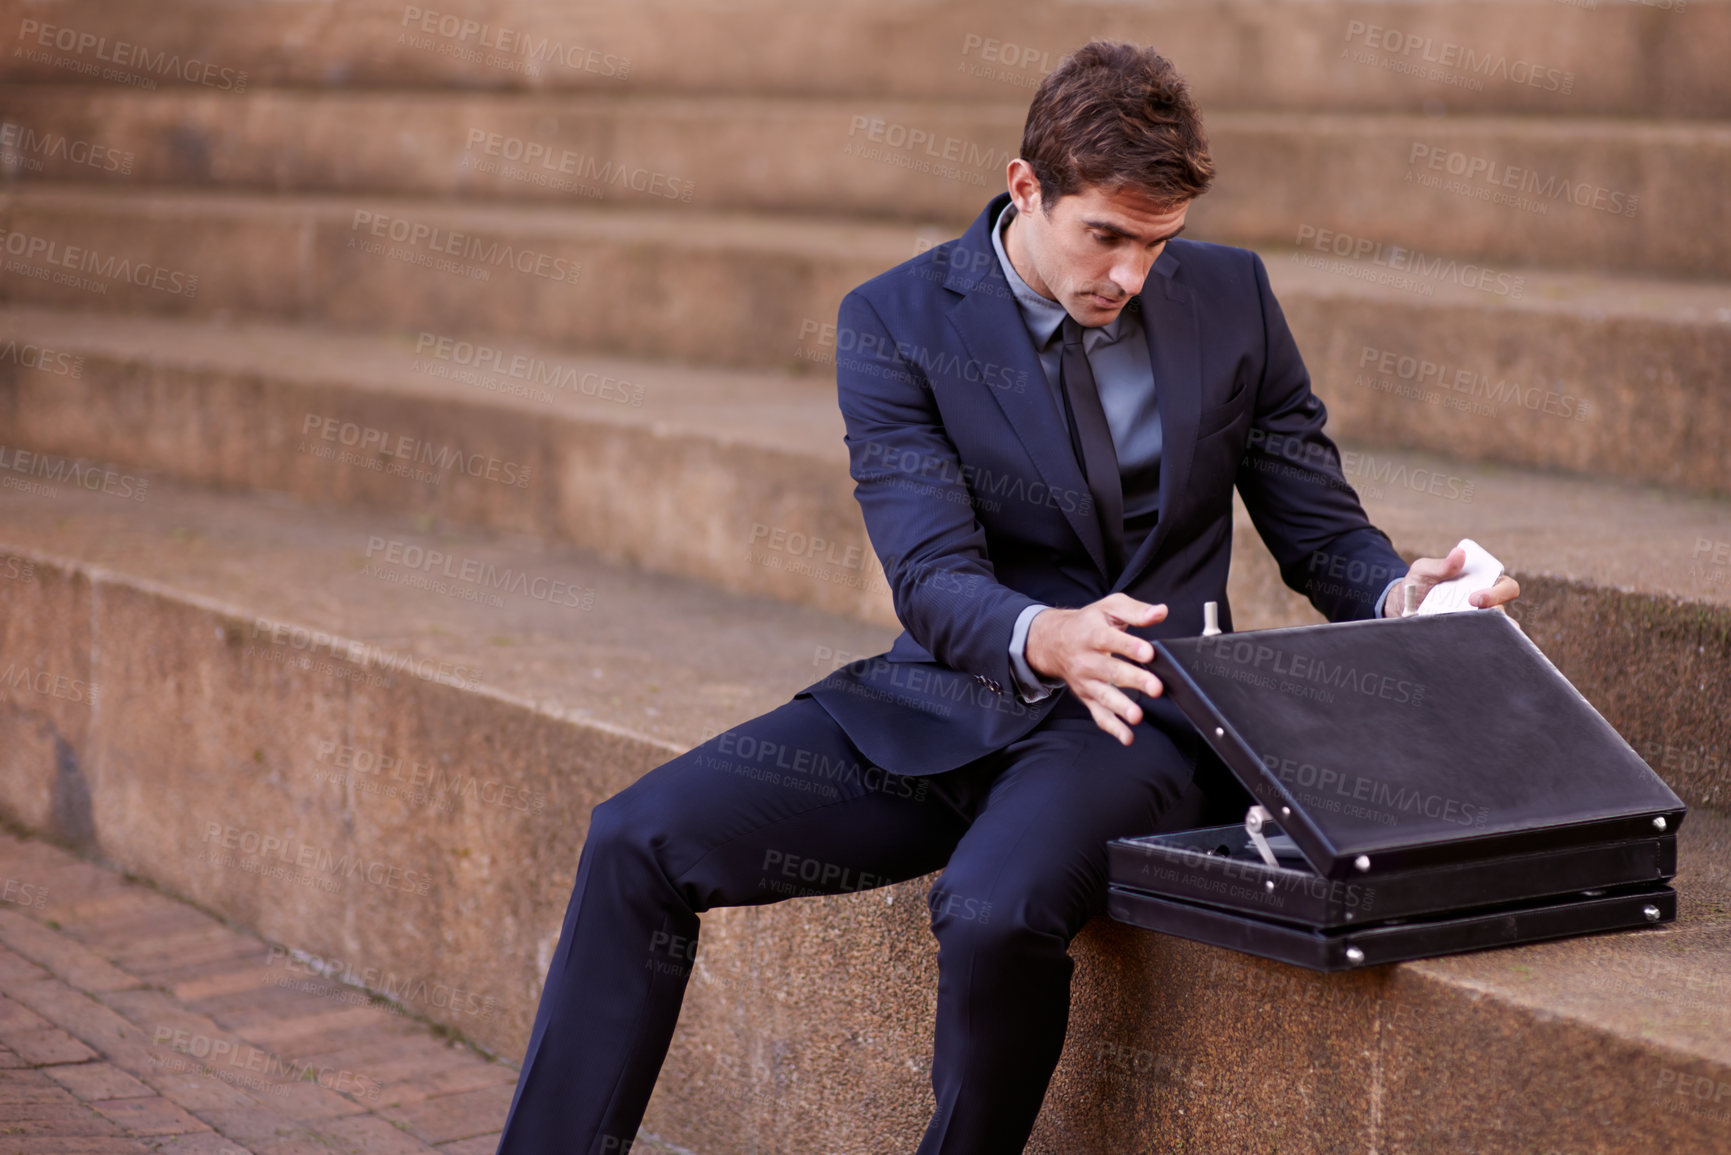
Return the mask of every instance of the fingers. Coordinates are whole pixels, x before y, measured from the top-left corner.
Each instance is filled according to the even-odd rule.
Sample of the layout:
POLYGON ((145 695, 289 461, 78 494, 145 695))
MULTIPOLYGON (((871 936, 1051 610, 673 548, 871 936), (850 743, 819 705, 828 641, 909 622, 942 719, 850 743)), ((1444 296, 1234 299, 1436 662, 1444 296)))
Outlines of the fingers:
POLYGON ((1472 593, 1469 598, 1469 603, 1480 608, 1499 607, 1517 598, 1520 592, 1518 583, 1512 576, 1504 574, 1489 588, 1472 593))
POLYGON ((1163 686, 1158 677, 1144 667, 1111 656, 1097 655, 1083 663, 1078 671, 1077 681, 1088 691, 1096 687, 1106 688, 1125 687, 1137 689, 1153 698, 1163 693, 1163 686))
MULTIPOLYGON (((1402 583, 1394 588, 1384 606, 1384 616, 1401 616, 1405 588, 1408 584, 1417 587, 1421 599, 1439 582, 1457 575, 1448 571, 1461 568, 1456 559, 1457 553, 1464 558, 1464 551, 1456 549, 1445 559, 1422 558, 1415 561, 1402 583)), ((1472 592, 1468 598, 1469 605, 1480 608, 1498 608, 1518 598, 1520 591, 1519 583, 1510 575, 1504 574, 1490 587, 1472 592)))
POLYGON ((1113 593, 1084 609, 1085 629, 1071 638, 1081 637, 1081 653, 1074 656, 1068 683, 1087 707, 1097 726, 1127 747, 1134 740, 1132 727, 1142 721, 1143 709, 1118 687, 1131 687, 1153 698, 1164 692, 1159 678, 1139 664, 1151 661, 1155 652, 1151 642, 1129 633, 1124 627, 1153 625, 1167 618, 1167 605, 1143 602, 1122 593, 1113 593))
POLYGON ((1087 645, 1089 650, 1104 655, 1121 654, 1132 661, 1145 662, 1153 659, 1153 644, 1108 624, 1102 623, 1088 634, 1087 645))
POLYGON ((1164 688, 1158 677, 1142 666, 1114 658, 1108 658, 1106 667, 1098 676, 1098 680, 1109 686, 1135 688, 1152 697, 1158 697, 1164 688))
POLYGON ((1100 727, 1118 738, 1123 745, 1130 745, 1132 732, 1130 728, 1140 723, 1145 715, 1143 709, 1118 687, 1131 686, 1155 698, 1164 690, 1158 678, 1136 666, 1113 660, 1108 677, 1086 677, 1076 689, 1100 727))
POLYGON ((1457 576, 1465 566, 1466 553, 1464 549, 1457 547, 1444 558, 1440 559, 1424 557, 1415 560, 1409 568, 1408 579, 1418 582, 1424 590, 1437 583, 1457 576))
POLYGON ((1132 744, 1133 737, 1131 729, 1108 710, 1092 701, 1087 701, 1086 704, 1097 726, 1115 738, 1121 745, 1128 746, 1132 744))
POLYGON ((1088 692, 1083 699, 1100 728, 1110 733, 1124 745, 1130 745, 1133 738, 1132 727, 1141 722, 1143 715, 1141 708, 1120 690, 1111 684, 1095 680, 1086 684, 1088 692))
POLYGON ((1167 606, 1163 604, 1148 603, 1137 600, 1121 592, 1109 595, 1095 604, 1103 610, 1108 620, 1122 625, 1150 625, 1163 620, 1167 615, 1167 606))
POLYGON ((1140 707, 1134 702, 1118 687, 1110 684, 1100 683, 1095 702, 1102 705, 1114 715, 1132 727, 1142 721, 1143 713, 1140 707))
POLYGON ((1465 567, 1466 551, 1458 545, 1443 558, 1419 558, 1412 563, 1402 583, 1393 589, 1384 604, 1384 617, 1401 617, 1404 611, 1406 588, 1410 586, 1416 589, 1415 603, 1422 602, 1434 586, 1459 575, 1465 567))
POLYGON ((1145 662, 1152 660, 1153 648, 1150 643, 1129 633, 1120 627, 1151 625, 1165 620, 1169 608, 1164 604, 1142 602, 1122 593, 1114 593, 1094 604, 1100 610, 1104 620, 1104 628, 1091 633, 1088 642, 1090 648, 1106 654, 1121 654, 1134 661, 1145 662))

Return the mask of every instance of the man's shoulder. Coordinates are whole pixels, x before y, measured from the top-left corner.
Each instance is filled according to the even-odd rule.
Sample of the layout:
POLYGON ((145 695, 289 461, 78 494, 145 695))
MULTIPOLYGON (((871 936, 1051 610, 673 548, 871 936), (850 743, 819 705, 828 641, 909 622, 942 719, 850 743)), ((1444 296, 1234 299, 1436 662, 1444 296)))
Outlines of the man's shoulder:
POLYGON ((957 273, 967 274, 965 280, 957 280, 958 285, 967 285, 970 291, 978 290, 978 279, 990 271, 989 266, 997 264, 996 251, 971 249, 958 237, 931 246, 855 286, 847 295, 861 298, 881 314, 896 312, 916 305, 928 307, 936 298, 959 299, 964 293, 946 286, 957 273))
MULTIPOLYGON (((1170 260, 1174 280, 1201 294, 1256 292, 1259 278, 1265 279, 1265 273, 1259 274, 1260 258, 1250 249, 1218 243, 1184 238, 1176 238, 1168 242, 1161 261, 1170 260)), ((1159 271, 1161 262, 1156 262, 1155 270, 1159 271)))

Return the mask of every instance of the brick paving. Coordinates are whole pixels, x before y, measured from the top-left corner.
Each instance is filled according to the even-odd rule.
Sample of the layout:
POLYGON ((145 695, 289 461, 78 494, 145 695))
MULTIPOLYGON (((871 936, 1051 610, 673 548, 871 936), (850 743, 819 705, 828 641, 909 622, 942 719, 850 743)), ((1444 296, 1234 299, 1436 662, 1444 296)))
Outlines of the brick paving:
POLYGON ((492 1155, 515 1082, 515 1071, 409 1017, 361 1002, 361 993, 334 983, 280 984, 269 943, 44 842, 0 831, 0 1155, 344 1155, 348 1153, 492 1155))

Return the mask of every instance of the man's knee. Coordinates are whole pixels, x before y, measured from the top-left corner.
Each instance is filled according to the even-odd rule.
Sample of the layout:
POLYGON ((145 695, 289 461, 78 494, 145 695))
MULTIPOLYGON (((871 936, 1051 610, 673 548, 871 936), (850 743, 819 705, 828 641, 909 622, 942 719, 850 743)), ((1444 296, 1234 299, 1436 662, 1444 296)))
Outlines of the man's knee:
POLYGON ((941 954, 966 955, 989 961, 993 957, 1012 959, 1033 952, 1066 950, 1071 936, 1063 911, 1049 910, 1039 904, 1022 901, 1006 902, 987 893, 970 891, 966 886, 947 885, 941 877, 927 896, 932 931, 939 941, 941 954))
POLYGON ((680 844, 690 823, 683 801, 676 791, 653 789, 647 777, 598 804, 591 811, 587 842, 599 853, 616 857, 621 854, 652 858, 680 844))
POLYGON ((648 771, 629 785, 592 808, 587 839, 601 850, 639 850, 665 845, 679 839, 682 828, 691 825, 693 819, 687 812, 693 808, 686 772, 692 759, 700 756, 704 748, 698 747, 676 756, 648 771))
POLYGON ((596 853, 609 855, 644 847, 650 839, 636 815, 637 808, 622 794, 616 794, 596 805, 591 812, 586 844, 596 853))

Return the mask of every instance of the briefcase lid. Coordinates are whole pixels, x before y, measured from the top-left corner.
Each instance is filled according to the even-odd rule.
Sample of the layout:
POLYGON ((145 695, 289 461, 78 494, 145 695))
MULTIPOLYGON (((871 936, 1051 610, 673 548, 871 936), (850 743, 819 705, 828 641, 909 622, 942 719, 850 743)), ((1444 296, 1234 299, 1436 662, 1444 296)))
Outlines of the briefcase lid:
POLYGON ((1507 616, 1490 609, 1157 641, 1151 667, 1202 735, 1320 874, 1343 878, 1675 831, 1686 809, 1681 801, 1507 616))

